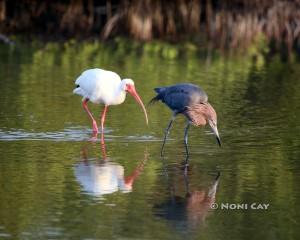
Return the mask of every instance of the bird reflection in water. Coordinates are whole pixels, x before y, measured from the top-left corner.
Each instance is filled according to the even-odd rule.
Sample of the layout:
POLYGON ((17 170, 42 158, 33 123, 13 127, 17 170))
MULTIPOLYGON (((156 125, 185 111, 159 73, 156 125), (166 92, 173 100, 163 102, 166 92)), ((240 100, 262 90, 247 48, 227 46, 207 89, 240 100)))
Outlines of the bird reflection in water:
POLYGON ((156 215, 169 221, 176 229, 183 230, 193 230, 196 228, 198 229, 205 221, 205 220, 211 211, 211 207, 214 202, 215 204, 216 194, 217 190, 220 176, 220 172, 217 173, 213 180, 207 187, 203 187, 197 190, 191 190, 189 185, 189 176, 190 172, 187 171, 185 166, 183 174, 185 193, 184 197, 180 196, 180 193, 176 193, 176 188, 173 183, 170 183, 170 176, 166 167, 164 167, 165 175, 167 179, 168 183, 168 187, 169 195, 167 200, 161 203, 154 206, 154 208, 156 215))
POLYGON ((107 157, 105 144, 101 144, 102 156, 102 160, 92 161, 88 158, 87 150, 87 146, 84 146, 81 152, 82 157, 82 161, 75 166, 75 175, 77 180, 80 184, 82 188, 87 194, 95 196, 100 197, 106 194, 110 194, 119 191, 124 193, 131 192, 135 181, 142 172, 144 168, 144 165, 147 159, 148 154, 145 152, 144 158, 138 165, 130 175, 124 176, 125 171, 123 166, 119 164, 112 161, 107 157))

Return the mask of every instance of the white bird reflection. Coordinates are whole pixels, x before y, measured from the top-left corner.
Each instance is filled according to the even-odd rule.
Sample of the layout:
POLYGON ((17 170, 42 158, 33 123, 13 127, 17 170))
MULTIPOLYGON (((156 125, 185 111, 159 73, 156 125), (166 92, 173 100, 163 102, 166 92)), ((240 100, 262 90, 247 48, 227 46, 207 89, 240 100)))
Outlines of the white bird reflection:
POLYGON ((125 170, 123 166, 117 163, 111 161, 107 158, 106 153, 105 145, 102 143, 102 150, 103 160, 90 161, 87 156, 87 147, 85 146, 82 150, 82 156, 83 160, 79 163, 75 165, 75 176, 77 180, 81 186, 84 192, 88 194, 96 197, 100 197, 104 195, 113 193, 119 191, 123 193, 127 193, 132 191, 134 183, 143 170, 145 163, 147 159, 147 153, 145 153, 144 158, 138 165, 130 175, 126 176, 124 175, 125 170))
POLYGON ((122 192, 128 192, 132 191, 132 184, 125 182, 124 177, 124 167, 118 164, 110 162, 103 162, 105 163, 96 164, 92 163, 87 165, 84 163, 79 163, 75 168, 75 174, 76 178, 84 190, 86 192, 95 196, 100 196, 106 194, 110 194, 119 190, 122 192))

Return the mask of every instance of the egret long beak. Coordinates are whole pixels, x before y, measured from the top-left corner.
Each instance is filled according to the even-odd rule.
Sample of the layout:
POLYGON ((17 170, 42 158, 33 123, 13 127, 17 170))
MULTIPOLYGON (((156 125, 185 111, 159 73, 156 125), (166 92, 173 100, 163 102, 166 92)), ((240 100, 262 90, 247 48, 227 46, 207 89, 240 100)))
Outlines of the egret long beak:
POLYGON ((136 88, 132 85, 127 85, 126 91, 130 93, 141 106, 144 112, 145 117, 146 121, 147 126, 148 124, 148 118, 146 109, 140 97, 135 89, 136 88))
POLYGON ((221 147, 221 141, 219 135, 216 135, 216 138, 219 146, 221 147))
POLYGON ((218 126, 214 124, 210 121, 209 120, 209 124, 216 137, 217 141, 219 146, 221 147, 221 142, 218 131, 217 127, 218 126))

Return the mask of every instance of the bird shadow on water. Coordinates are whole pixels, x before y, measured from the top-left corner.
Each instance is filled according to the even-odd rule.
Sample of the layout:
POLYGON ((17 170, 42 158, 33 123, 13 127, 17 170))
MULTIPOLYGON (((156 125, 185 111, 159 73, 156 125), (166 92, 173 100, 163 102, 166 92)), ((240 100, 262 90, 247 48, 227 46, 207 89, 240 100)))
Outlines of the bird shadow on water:
MULTIPOLYGON (((146 163, 148 158, 148 153, 146 148, 143 158, 137 165, 133 171, 127 176, 124 175, 125 169, 120 163, 114 162, 112 158, 107 155, 106 147, 105 143, 100 143, 101 149, 102 158, 93 158, 88 156, 88 148, 89 144, 87 142, 82 148, 80 154, 81 158, 79 162, 75 164, 74 169, 74 174, 78 183, 81 187, 83 193, 94 197, 100 199, 105 197, 103 196, 117 192, 127 193, 132 191, 134 183, 139 176, 143 171, 145 163, 146 163)), ((93 134, 89 141, 92 143, 90 144, 98 145, 97 134, 93 134)))
POLYGON ((172 169, 167 165, 164 157, 162 157, 164 178, 167 183, 167 197, 159 203, 154 205, 154 209, 155 215, 162 219, 167 220, 170 225, 181 233, 197 230, 203 226, 207 218, 212 211, 212 207, 216 200, 216 195, 220 178, 220 172, 218 171, 212 174, 205 176, 205 185, 200 184, 197 179, 197 184, 190 184, 190 180, 193 176, 193 172, 187 163, 189 156, 187 156, 182 162, 179 168, 179 173, 178 170, 178 166, 172 169), (179 183, 175 183, 175 179, 184 179, 179 183))

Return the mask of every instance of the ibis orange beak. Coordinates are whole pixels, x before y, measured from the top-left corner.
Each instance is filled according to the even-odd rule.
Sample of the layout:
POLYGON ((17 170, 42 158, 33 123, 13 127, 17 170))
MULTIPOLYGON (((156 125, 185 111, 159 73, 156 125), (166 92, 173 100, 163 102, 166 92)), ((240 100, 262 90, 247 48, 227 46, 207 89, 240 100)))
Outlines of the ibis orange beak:
POLYGON ((144 112, 145 117, 146 121, 147 126, 148 124, 148 118, 146 109, 140 97, 135 89, 136 88, 132 85, 127 85, 126 87, 126 91, 130 93, 141 106, 144 112))

